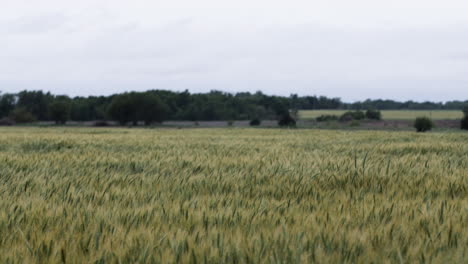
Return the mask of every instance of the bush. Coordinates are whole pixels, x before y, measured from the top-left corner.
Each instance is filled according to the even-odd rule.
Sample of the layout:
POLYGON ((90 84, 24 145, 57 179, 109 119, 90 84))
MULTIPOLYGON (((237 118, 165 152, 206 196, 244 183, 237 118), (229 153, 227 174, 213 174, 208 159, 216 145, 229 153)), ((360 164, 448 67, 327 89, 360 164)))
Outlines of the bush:
POLYGON ((290 114, 286 114, 282 116, 278 122, 278 125, 281 127, 295 127, 296 125, 296 120, 289 115, 290 114))
POLYGON ((464 110, 462 110, 464 114, 464 118, 462 118, 461 123, 461 129, 466 130, 468 130, 468 105, 467 105, 462 109, 464 110))
POLYGON ((10 117, 17 123, 29 123, 37 121, 33 114, 26 110, 25 108, 20 107, 13 110, 10 117))
POLYGON ((416 128, 417 132, 423 132, 430 131, 433 127, 434 125, 431 119, 426 117, 417 117, 414 123, 414 127, 416 128))
POLYGON ((352 121, 353 119, 353 114, 352 116, 351 112, 347 112, 343 114, 342 114, 339 119, 339 121, 343 122, 352 121))
POLYGON ((365 114, 367 119, 376 120, 381 120, 381 112, 377 110, 368 109, 365 114))
POLYGON ((250 126, 259 126, 261 124, 261 120, 259 118, 256 118, 252 119, 249 123, 250 126))
POLYGON ((330 121, 334 121, 339 119, 338 116, 334 115, 320 115, 322 116, 318 116, 316 119, 317 122, 323 122, 330 121))
POLYGON ((360 111, 349 111, 340 116, 340 121, 344 122, 349 121, 356 120, 360 120, 365 119, 366 116, 364 112, 360 111))
POLYGON ((466 130, 468 130, 468 115, 466 115, 461 121, 461 129, 466 130))

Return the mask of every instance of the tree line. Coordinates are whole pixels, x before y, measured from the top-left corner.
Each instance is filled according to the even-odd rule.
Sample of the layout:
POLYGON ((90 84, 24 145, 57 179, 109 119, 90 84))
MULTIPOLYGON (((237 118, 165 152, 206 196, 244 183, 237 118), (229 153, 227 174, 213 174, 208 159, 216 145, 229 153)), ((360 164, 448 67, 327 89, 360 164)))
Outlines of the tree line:
POLYGON ((382 110, 393 109, 415 109, 419 110, 428 109, 461 109, 468 101, 454 101, 442 103, 428 102, 400 102, 389 100, 369 100, 353 103, 344 103, 338 98, 330 98, 323 96, 299 96, 295 94, 288 96, 281 96, 267 95, 259 91, 255 93, 245 92, 235 94, 218 91, 213 91, 206 93, 189 93, 188 91, 178 92, 163 90, 153 90, 142 92, 129 92, 105 96, 71 97, 63 95, 54 95, 49 92, 25 90, 17 93, 8 93, 0 94, 0 118, 9 118, 17 122, 48 121, 54 121, 62 124, 69 120, 78 121, 113 120, 122 124, 135 123, 142 121, 146 124, 168 120, 204 121, 217 120, 242 120, 265 119, 276 119, 298 109, 310 110, 317 109, 342 109, 353 110, 376 109, 382 110))

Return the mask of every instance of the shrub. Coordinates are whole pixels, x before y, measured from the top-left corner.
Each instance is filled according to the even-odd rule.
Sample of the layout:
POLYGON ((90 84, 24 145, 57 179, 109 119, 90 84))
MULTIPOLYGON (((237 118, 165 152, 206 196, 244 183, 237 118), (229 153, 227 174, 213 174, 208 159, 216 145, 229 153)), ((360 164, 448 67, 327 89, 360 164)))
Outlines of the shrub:
POLYGON ((334 121, 339 119, 338 116, 334 115, 320 115, 322 116, 318 116, 316 119, 317 122, 323 122, 330 121, 334 121))
POLYGON ((261 120, 259 118, 256 118, 252 119, 249 123, 250 126, 259 126, 261 124, 261 120))
POLYGON ((286 114, 282 116, 278 122, 278 125, 281 127, 295 127, 296 125, 296 120, 289 115, 290 114, 286 114))
POLYGON ((26 110, 25 108, 19 107, 12 111, 11 115, 11 119, 12 119, 17 123, 30 123, 36 121, 36 119, 33 114, 26 110))
POLYGON ((355 112, 351 112, 353 116, 353 119, 356 120, 360 120, 365 119, 366 116, 364 112, 360 111, 353 111, 355 112))
POLYGON ((468 115, 464 115, 466 116, 463 118, 462 117, 461 124, 461 129, 466 130, 468 130, 468 115))
POLYGON ((340 121, 345 122, 345 121, 360 120, 364 119, 366 116, 364 112, 360 111, 349 111, 340 116, 340 121))
POLYGON ((466 105, 463 109, 464 116, 461 121, 461 129, 466 130, 468 130, 468 105, 466 105))
POLYGON ((431 119, 427 117, 417 117, 414 123, 414 127, 416 128, 417 132, 423 132, 430 131, 433 127, 434 125, 431 119))
POLYGON ((376 120, 381 120, 381 112, 377 110, 368 109, 365 114, 367 119, 376 120))
POLYGON ((343 122, 352 121, 353 119, 353 114, 352 116, 351 112, 347 112, 343 114, 342 114, 339 119, 339 121, 343 122))

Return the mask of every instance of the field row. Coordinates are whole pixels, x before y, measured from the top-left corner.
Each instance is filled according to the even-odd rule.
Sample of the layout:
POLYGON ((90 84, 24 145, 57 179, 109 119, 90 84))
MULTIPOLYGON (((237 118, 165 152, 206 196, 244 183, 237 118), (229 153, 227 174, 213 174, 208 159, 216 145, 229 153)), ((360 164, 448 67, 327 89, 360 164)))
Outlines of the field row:
MULTIPOLYGON (((381 111, 383 120, 413 120, 418 117, 429 117, 434 120, 447 120, 462 119, 463 115, 462 111, 452 110, 384 110, 381 111)), ((299 119, 314 119, 322 115, 335 115, 340 116, 348 110, 300 110, 299 113, 299 119)))

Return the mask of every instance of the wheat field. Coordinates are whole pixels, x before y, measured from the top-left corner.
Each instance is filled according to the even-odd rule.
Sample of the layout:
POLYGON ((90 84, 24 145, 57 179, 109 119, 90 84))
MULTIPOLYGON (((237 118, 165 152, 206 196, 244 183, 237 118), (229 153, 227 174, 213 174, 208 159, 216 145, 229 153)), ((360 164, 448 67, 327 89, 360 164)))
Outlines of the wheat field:
POLYGON ((0 128, 0 263, 466 263, 468 255, 468 133, 437 133, 419 134, 410 132, 255 129, 145 129, 69 128, 0 128))

